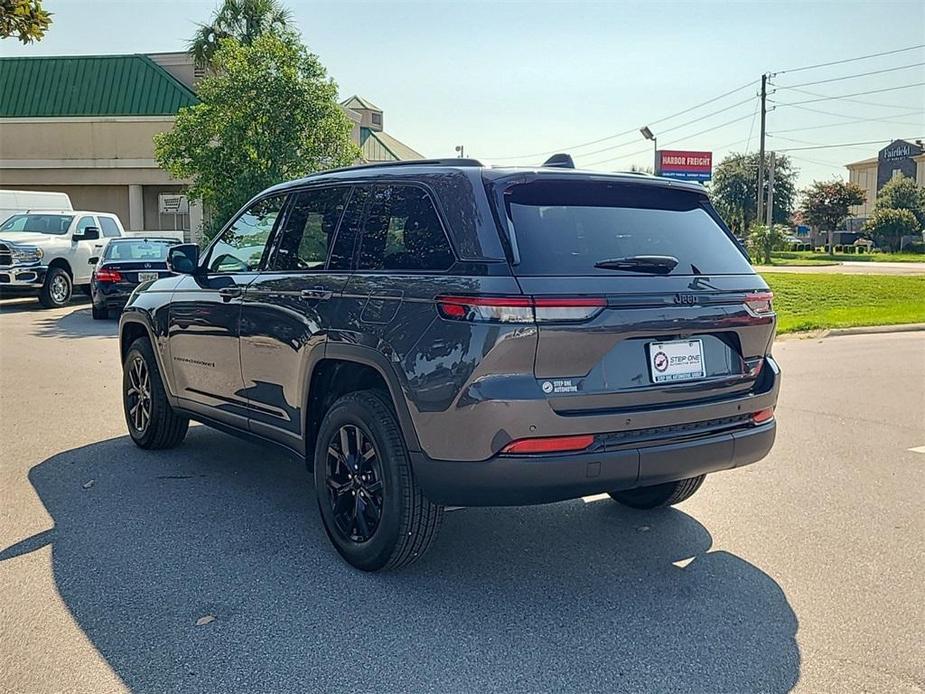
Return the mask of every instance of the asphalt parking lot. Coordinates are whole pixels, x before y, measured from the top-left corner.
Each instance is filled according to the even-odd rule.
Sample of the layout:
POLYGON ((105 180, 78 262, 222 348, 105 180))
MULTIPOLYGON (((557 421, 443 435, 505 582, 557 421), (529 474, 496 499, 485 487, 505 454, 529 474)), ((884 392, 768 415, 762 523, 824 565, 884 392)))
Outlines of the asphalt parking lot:
POLYGON ((115 322, 92 321, 88 303, 42 312, 31 302, 2 301, 0 313, 0 691, 193 691, 466 691, 921 692, 925 686, 925 509, 922 494, 925 447, 925 332, 781 341, 774 351, 784 371, 778 442, 769 459, 743 470, 711 476, 697 495, 674 510, 633 512, 608 501, 574 501, 530 508, 465 509, 448 513, 437 545, 422 561, 401 572, 366 575, 338 560, 320 525, 308 474, 283 455, 198 426, 173 452, 142 452, 124 435, 115 322))

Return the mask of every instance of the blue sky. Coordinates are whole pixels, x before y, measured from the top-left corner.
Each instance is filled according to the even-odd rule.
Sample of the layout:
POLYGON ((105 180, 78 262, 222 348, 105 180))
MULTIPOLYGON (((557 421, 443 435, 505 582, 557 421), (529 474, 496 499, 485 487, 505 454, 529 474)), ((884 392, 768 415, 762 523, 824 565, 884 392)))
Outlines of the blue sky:
MULTIPOLYGON (((714 150, 716 159, 729 150, 756 149, 758 128, 754 100, 709 116, 754 95, 760 73, 838 60, 925 43, 925 3, 921 2, 461 2, 293 2, 288 2, 307 45, 321 58, 345 97, 357 92, 383 108, 386 130, 428 156, 453 156, 455 145, 465 144, 467 154, 494 162, 539 163, 543 156, 526 156, 569 147, 579 164, 612 171, 652 163, 649 145, 636 132, 582 147, 570 147, 641 126, 756 80, 756 85, 651 128, 669 148, 714 150)), ((45 0, 56 19, 44 42, 24 47, 10 40, 0 42, 1 55, 124 53, 182 50, 197 21, 206 21, 218 2, 169 0, 45 0)), ((925 136, 925 86, 852 97, 865 103, 831 99, 802 106, 826 113, 781 106, 768 114, 769 149, 925 136)), ((925 82, 925 48, 818 69, 780 74, 773 80, 779 87, 908 65, 912 68, 804 87, 822 96, 845 95, 925 82)), ((802 185, 815 178, 845 177, 844 163, 874 156, 880 144, 792 152, 802 185)), ((780 88, 770 98, 779 102, 805 101, 819 97, 780 88)))

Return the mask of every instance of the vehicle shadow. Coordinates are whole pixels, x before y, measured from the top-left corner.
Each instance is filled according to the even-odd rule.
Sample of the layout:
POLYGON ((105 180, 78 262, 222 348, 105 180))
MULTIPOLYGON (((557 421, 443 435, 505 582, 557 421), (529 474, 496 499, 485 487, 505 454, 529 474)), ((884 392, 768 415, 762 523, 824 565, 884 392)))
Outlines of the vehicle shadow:
MULTIPOLYGON (((49 310, 43 308, 36 297, 30 296, 18 295, 14 293, 0 293, 0 314, 6 314, 32 312, 40 313, 49 310)), ((72 299, 69 305, 85 305, 89 306, 90 299, 81 294, 76 294, 72 299)))
POLYGON ((118 319, 93 320, 90 305, 63 314, 51 315, 40 317, 35 321, 33 328, 33 334, 39 337, 66 338, 107 337, 115 337, 118 333, 118 319))
POLYGON ((780 586, 758 568, 731 553, 710 550, 713 538, 701 524, 682 511, 632 512, 610 502, 572 502, 518 509, 465 509, 448 513, 436 547, 418 563, 397 573, 365 574, 347 567, 329 546, 318 517, 309 476, 302 466, 276 453, 197 426, 182 447, 168 452, 144 452, 122 437, 61 453, 32 468, 29 479, 53 518, 55 527, 0 551, 0 561, 11 561, 50 543, 57 589, 82 630, 132 691, 596 691, 787 692, 799 678, 798 622, 780 586), (197 627, 205 615, 216 619, 197 627))

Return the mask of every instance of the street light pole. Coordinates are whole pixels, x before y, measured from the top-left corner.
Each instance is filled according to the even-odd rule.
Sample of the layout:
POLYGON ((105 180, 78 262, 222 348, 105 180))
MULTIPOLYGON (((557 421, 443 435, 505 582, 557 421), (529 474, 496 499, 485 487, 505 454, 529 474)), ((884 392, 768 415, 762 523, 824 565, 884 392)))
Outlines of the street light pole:
POLYGON ((653 142, 654 150, 653 171, 656 175, 659 173, 658 160, 657 138, 648 126, 643 126, 640 131, 644 138, 653 142))

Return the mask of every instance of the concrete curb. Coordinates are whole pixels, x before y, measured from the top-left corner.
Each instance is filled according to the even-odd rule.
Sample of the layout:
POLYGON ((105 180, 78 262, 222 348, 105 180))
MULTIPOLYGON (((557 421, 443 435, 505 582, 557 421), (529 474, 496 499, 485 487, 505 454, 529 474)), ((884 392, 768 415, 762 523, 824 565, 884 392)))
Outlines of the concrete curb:
POLYGON ((876 326, 864 326, 807 331, 789 333, 777 336, 776 341, 792 339, 818 339, 830 337, 857 335, 914 332, 925 331, 925 323, 886 325, 876 326))

